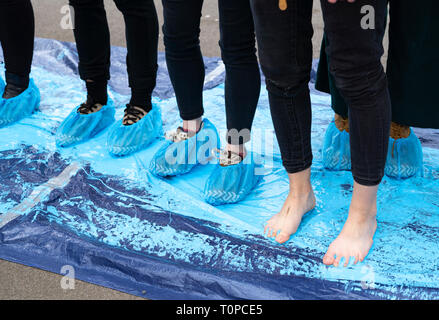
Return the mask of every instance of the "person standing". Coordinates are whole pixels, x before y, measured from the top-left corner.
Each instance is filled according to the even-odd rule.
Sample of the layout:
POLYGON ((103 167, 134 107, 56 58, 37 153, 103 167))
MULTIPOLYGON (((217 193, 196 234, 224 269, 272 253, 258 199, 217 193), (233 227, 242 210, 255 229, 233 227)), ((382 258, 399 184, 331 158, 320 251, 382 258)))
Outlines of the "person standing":
MULTIPOLYGON (((115 0, 116 5, 123 15, 125 23, 127 47, 127 67, 129 83, 131 90, 131 100, 126 106, 123 119, 117 123, 108 134, 107 145, 111 154, 118 156, 126 155, 146 147, 161 131, 161 116, 157 106, 152 105, 151 96, 156 84, 157 66, 158 32, 158 18, 153 0, 115 0)), ((107 93, 107 85, 110 78, 110 34, 103 0, 70 0, 70 5, 74 8, 75 25, 74 32, 79 58, 79 75, 85 83, 87 90, 87 100, 72 112, 64 121, 59 128, 57 134, 57 145, 64 147, 79 143, 92 138, 110 125, 114 120, 114 106, 107 93)))
MULTIPOLYGON (((432 13, 439 10, 439 2, 432 0, 423 1, 422 5, 413 7, 406 1, 389 0, 390 7, 389 14, 390 19, 389 30, 389 50, 387 60, 387 73, 392 104, 392 120, 388 154, 386 163, 385 174, 395 178, 407 178, 417 175, 422 175, 423 169, 423 160, 421 143, 410 127, 439 128, 439 111, 436 100, 434 79, 439 72, 439 64, 435 57, 438 48, 439 30, 439 23, 432 13), (411 24, 405 23, 409 17, 411 24)), ((317 74, 316 89, 331 94, 332 106, 335 113, 335 121, 328 126, 323 149, 324 166, 333 170, 349 170, 351 165, 349 155, 349 138, 348 107, 336 86, 333 76, 329 73, 328 64, 330 57, 325 53, 326 39, 323 40, 321 51, 321 55, 317 74)))
POLYGON ((0 0, 0 42, 2 47, 5 64, 5 76, 6 84, 0 77, 0 90, 1 94, 0 103, 0 127, 6 126, 32 114, 38 107, 40 100, 39 90, 30 78, 31 67, 33 57, 35 26, 34 15, 32 5, 30 0, 0 0))
MULTIPOLYGON (((227 122, 227 144, 223 150, 218 150, 219 164, 213 171, 206 184, 204 194, 206 201, 214 205, 236 202, 242 200, 256 184, 259 178, 254 174, 255 165, 250 154, 246 152, 245 143, 250 142, 250 133, 260 93, 260 75, 255 46, 254 24, 249 0, 218 0, 219 14, 221 56, 226 68, 225 93, 225 106, 227 122)), ((203 161, 204 156, 198 155, 200 148, 215 149, 218 144, 215 127, 207 118, 203 119, 204 109, 202 98, 205 74, 205 69, 199 42, 201 14, 204 0, 163 0, 164 16, 163 31, 167 65, 183 124, 174 131, 167 134, 169 142, 162 147, 153 158, 150 168, 152 173, 159 176, 170 176, 187 173, 203 161), (183 153, 181 161, 168 161, 166 156, 171 149, 179 147, 184 144, 188 154, 183 153), (213 138, 208 141, 200 141, 201 136, 206 136, 208 131, 213 138)))
MULTIPOLYGON (((365 258, 371 247, 377 224, 376 220, 377 208, 377 190, 383 176, 390 128, 391 108, 386 76, 380 61, 383 52, 382 39, 388 0, 358 0, 352 3, 346 2, 330 3, 326 0, 321 0, 326 33, 329 44, 327 50, 331 58, 330 69, 335 79, 336 85, 347 102, 350 115, 350 132, 352 153, 352 172, 354 180, 354 189, 348 218, 339 236, 333 241, 323 259, 324 264, 337 266, 344 257, 346 266, 352 256, 356 262, 365 258), (362 7, 369 4, 374 8, 375 28, 369 29, 362 28, 362 7)), ((310 179, 312 159, 311 142, 311 106, 308 85, 312 61, 312 1, 292 0, 269 1, 261 0, 252 0, 251 4, 254 16, 261 64, 266 78, 273 121, 281 152, 283 162, 290 179, 290 192, 281 211, 273 216, 266 224, 265 233, 280 243, 285 243, 296 231, 304 215, 315 207, 316 201, 310 179)))

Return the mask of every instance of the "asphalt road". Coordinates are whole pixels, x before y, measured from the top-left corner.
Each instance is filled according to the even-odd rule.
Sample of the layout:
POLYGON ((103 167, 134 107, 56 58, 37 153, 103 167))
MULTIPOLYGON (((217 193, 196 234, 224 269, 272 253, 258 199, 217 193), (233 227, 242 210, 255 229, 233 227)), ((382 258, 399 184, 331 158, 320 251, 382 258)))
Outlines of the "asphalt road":
MULTIPOLYGON (((61 276, 44 271, 1 260, 0 261, 0 299, 139 299, 136 297, 76 280, 75 290, 63 290, 60 284, 61 276)), ((63 16, 61 12, 63 7, 67 4, 67 0, 33 0, 36 19, 36 36, 74 42, 72 31, 63 29, 60 24, 63 16)), ((211 0, 206 0, 203 8, 201 28, 201 45, 204 56, 220 56, 218 45, 219 34, 218 29, 218 16, 217 1, 211 0)), ((113 46, 125 46, 125 39, 123 18, 111 0, 105 0, 107 15, 111 32, 111 40, 113 46)), ((315 32, 313 40, 314 46, 314 57, 318 58, 323 26, 319 1, 314 1, 314 7, 313 20, 315 32)), ((155 0, 161 26, 163 21, 161 1, 155 0)), ((159 50, 164 51, 162 40, 160 41, 159 50)))

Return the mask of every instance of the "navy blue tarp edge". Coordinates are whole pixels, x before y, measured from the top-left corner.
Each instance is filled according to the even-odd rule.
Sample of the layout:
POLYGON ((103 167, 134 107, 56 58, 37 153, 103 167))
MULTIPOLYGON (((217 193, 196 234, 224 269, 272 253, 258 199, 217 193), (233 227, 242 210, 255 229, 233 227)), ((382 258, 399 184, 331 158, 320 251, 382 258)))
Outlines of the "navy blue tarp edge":
MULTIPOLYGON (((353 282, 345 283, 294 276, 278 276, 267 277, 246 273, 244 278, 240 272, 228 272, 224 274, 208 273, 187 265, 177 265, 158 259, 101 244, 91 239, 83 239, 55 224, 31 221, 30 216, 22 216, 0 228, 0 258, 3 259, 60 274, 63 265, 73 266, 75 270, 75 278, 81 280, 149 299, 169 299, 173 300, 186 299, 254 299, 269 300, 283 292, 286 299, 377 299, 396 295, 384 290, 356 290, 353 282)), ((404 297, 402 287, 397 298, 417 298, 412 296, 404 297)), ((422 288, 422 291, 432 292, 436 289, 422 288)))

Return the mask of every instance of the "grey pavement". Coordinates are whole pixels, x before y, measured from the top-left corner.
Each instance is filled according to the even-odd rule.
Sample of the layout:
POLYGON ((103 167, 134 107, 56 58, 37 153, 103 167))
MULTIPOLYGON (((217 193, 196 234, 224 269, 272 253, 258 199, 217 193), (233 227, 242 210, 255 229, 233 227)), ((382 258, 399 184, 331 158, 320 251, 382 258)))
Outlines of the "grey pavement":
MULTIPOLYGON (((33 3, 36 16, 36 33, 38 37, 49 38, 73 42, 74 38, 71 30, 65 30, 61 28, 60 23, 62 16, 61 9, 69 2, 66 0, 33 0, 33 3)), ((201 36, 200 34, 202 52, 206 56, 220 56, 220 51, 218 45, 219 35, 218 28, 219 20, 217 4, 217 0, 205 0, 204 3, 201 21, 201 36)), ((125 46, 125 39, 123 18, 121 14, 117 9, 112 0, 105 0, 108 21, 110 28, 112 45, 121 46, 125 46)), ((323 22, 322 21, 319 1, 314 1, 314 12, 313 21, 315 30, 314 41, 314 56, 318 57, 319 48, 322 35, 323 22)), ((156 7, 158 12, 160 27, 163 22, 161 1, 155 0, 156 7)), ((160 40, 159 50, 164 52, 163 42, 160 40)), ((162 33, 159 38, 162 39, 162 33)))

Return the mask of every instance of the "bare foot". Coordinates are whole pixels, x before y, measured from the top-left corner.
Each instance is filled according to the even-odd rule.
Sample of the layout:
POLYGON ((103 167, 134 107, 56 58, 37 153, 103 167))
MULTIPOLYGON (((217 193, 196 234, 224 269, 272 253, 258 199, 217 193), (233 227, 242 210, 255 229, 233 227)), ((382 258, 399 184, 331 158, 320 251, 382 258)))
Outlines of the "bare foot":
POLYGON ((376 202, 376 197, 377 187, 368 187, 354 184, 354 192, 350 208, 348 217, 339 236, 333 241, 323 259, 323 264, 338 266, 343 257, 345 260, 344 266, 347 267, 352 256, 354 259, 354 264, 364 260, 368 253, 373 243, 373 239, 377 226, 376 215, 377 211, 376 202))
POLYGON ((304 215, 315 207, 316 203, 316 199, 310 183, 310 169, 308 169, 299 173, 289 175, 290 179, 290 192, 280 212, 274 215, 271 219, 267 221, 264 232, 268 237, 273 238, 279 243, 285 243, 297 230, 304 215))

